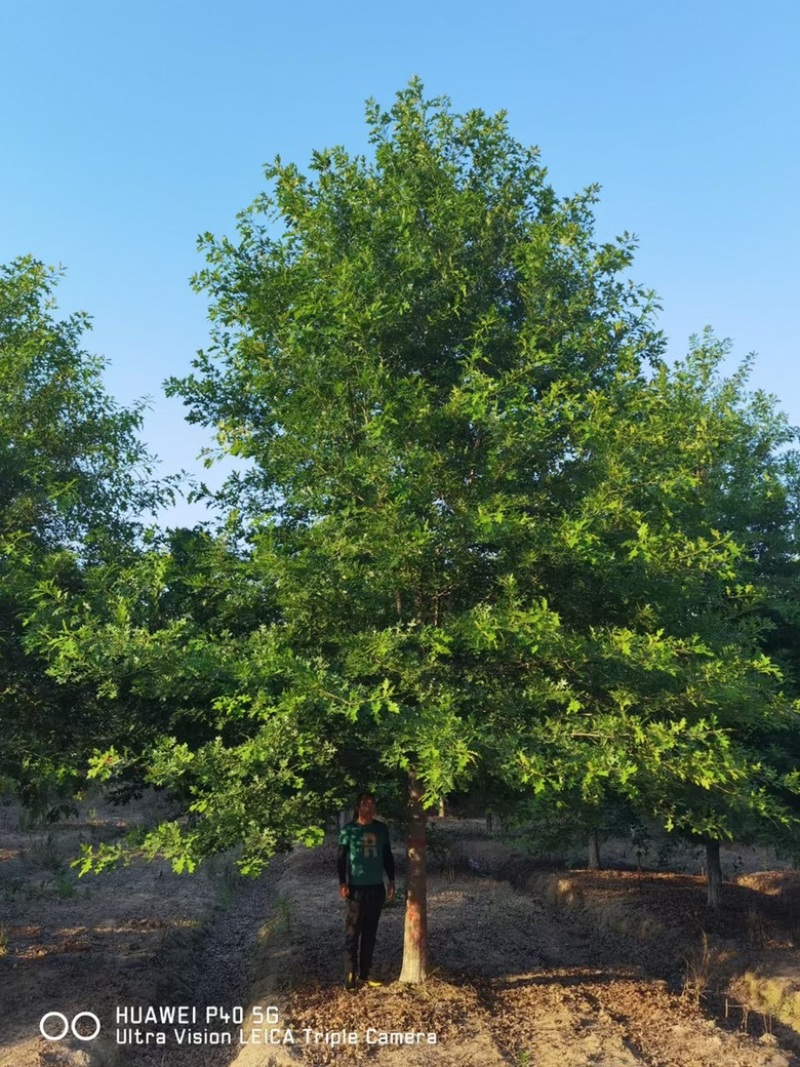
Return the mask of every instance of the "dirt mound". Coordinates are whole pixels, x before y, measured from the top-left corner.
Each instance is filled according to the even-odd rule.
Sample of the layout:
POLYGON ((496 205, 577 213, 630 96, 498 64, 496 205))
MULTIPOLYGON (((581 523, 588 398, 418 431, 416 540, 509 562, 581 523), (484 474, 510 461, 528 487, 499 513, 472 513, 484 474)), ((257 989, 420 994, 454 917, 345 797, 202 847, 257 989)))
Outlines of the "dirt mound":
POLYGON ((737 875, 734 879, 735 884, 755 890, 761 894, 767 896, 778 897, 789 906, 794 907, 800 905, 800 871, 792 870, 786 870, 778 871, 770 870, 753 872, 737 875))

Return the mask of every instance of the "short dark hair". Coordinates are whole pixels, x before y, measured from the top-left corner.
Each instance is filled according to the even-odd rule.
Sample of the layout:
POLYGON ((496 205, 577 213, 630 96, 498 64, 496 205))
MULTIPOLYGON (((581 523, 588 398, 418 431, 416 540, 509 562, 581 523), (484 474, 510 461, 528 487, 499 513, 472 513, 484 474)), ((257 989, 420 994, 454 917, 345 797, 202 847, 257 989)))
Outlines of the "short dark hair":
POLYGON ((367 798, 371 798, 375 802, 376 798, 375 794, 371 790, 367 790, 358 794, 356 798, 356 809, 360 805, 361 801, 367 798))

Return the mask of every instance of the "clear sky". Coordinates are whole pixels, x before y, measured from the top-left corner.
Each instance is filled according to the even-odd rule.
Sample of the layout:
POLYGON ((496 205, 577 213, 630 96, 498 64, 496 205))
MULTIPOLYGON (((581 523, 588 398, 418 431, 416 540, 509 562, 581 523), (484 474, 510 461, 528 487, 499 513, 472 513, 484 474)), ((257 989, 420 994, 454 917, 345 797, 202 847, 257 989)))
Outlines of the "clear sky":
MULTIPOLYGON (((200 264, 194 241, 201 231, 234 234, 234 216, 263 188, 262 165, 277 154, 304 167, 313 149, 340 143, 355 151, 365 151, 364 99, 371 96, 386 106, 414 73, 422 77, 428 95, 448 94, 456 111, 507 109, 512 135, 538 147, 559 196, 599 181, 597 237, 603 241, 629 229, 641 242, 633 277, 660 293, 671 356, 683 355, 690 334, 710 323, 718 335, 734 339, 734 359, 757 352, 753 385, 775 393, 794 422, 800 423, 799 319, 800 313, 800 4, 795 0, 673 0, 658 4, 632 0, 476 3, 471 0, 409 0, 395 4, 196 0, 41 0, 31 5, 0 3, 0 263, 26 252, 69 271, 58 292, 62 311, 85 310, 95 319, 87 347, 108 357, 107 389, 123 404, 145 394, 154 399, 144 436, 168 469, 190 468, 207 435, 185 423, 181 404, 163 399, 161 383, 168 374, 184 374, 207 337, 204 300, 191 291, 187 279, 200 264)), ((189 522, 203 515, 183 507, 169 521, 189 522)))

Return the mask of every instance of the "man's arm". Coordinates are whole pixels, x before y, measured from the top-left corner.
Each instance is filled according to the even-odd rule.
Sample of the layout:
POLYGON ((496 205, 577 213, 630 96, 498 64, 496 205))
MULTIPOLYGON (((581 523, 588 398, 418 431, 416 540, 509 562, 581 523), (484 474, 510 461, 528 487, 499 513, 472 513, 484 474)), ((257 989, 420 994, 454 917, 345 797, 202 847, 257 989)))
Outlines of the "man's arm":
POLYGON ((349 848, 345 836, 344 828, 340 834, 337 858, 337 869, 339 881, 339 894, 342 899, 348 899, 348 888, 347 884, 349 848))
POLYGON ((339 843, 339 850, 336 859, 336 869, 339 874, 339 895, 342 899, 342 901, 346 901, 348 894, 348 847, 339 843))
POLYGON ((383 854, 383 864, 389 881, 387 896, 389 900, 393 899, 395 892, 395 864, 393 854, 391 850, 388 828, 387 828, 384 839, 383 854))

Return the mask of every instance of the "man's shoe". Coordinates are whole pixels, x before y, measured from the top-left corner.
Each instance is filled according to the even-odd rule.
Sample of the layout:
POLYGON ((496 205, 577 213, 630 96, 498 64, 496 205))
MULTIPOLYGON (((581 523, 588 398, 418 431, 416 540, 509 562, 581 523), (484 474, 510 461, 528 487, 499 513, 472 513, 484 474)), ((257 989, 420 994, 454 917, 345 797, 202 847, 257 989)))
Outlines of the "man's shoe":
POLYGON ((371 978, 368 976, 359 976, 359 983, 370 988, 380 988, 385 984, 382 980, 375 978, 371 978))
POLYGON ((351 972, 347 974, 345 982, 345 989, 348 991, 355 991, 358 987, 358 983, 355 974, 351 972))

